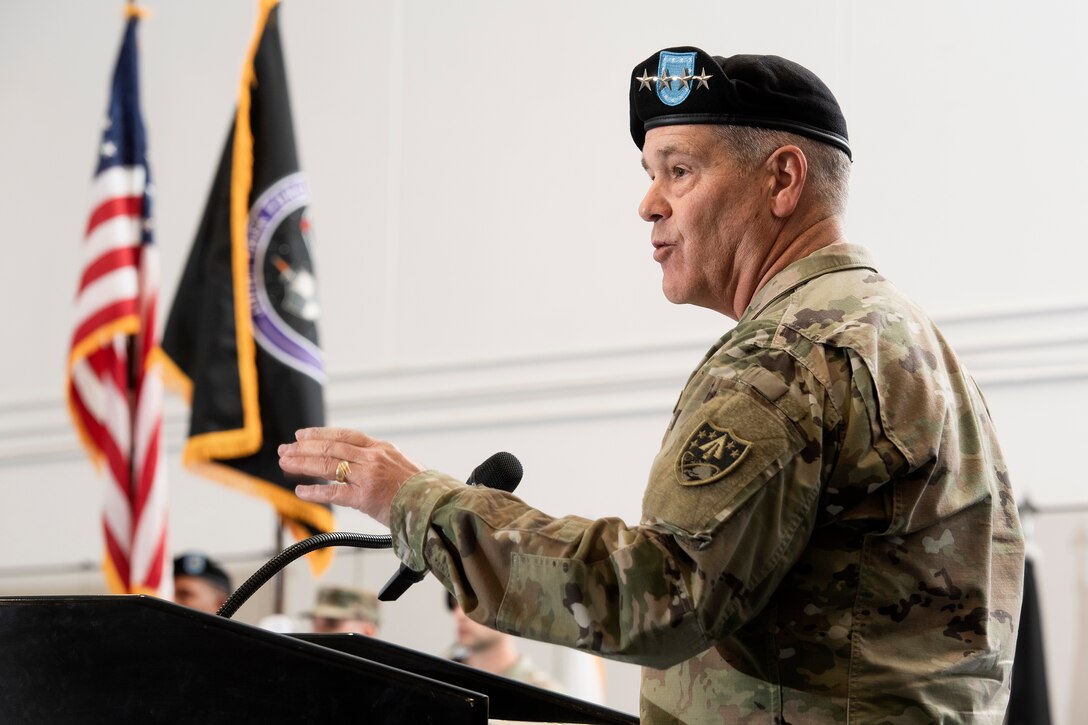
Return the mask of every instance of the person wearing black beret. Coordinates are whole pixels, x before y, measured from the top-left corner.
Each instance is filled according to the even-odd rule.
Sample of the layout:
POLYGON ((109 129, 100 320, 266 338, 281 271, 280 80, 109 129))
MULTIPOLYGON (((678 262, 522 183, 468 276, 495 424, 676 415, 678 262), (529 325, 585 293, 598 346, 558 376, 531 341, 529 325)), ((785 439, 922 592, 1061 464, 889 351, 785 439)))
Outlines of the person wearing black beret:
MULTIPOLYGON (((718 56, 685 46, 665 48, 635 65, 629 77, 630 132, 650 181, 639 207, 669 301, 706 307, 736 321, 696 366, 677 402, 649 476, 640 524, 545 515, 503 491, 467 486, 445 473, 423 469, 390 444, 344 429, 306 429, 279 451, 287 472, 332 478, 343 463, 341 486, 299 486, 302 499, 353 506, 390 526, 396 554, 412 570, 434 572, 473 620, 503 631, 642 664, 641 723, 839 724, 1002 723, 1007 703, 1023 576, 1023 539, 1009 477, 985 402, 969 374, 929 317, 880 274, 869 252, 845 239, 844 218, 853 152, 841 106, 823 81, 798 63, 773 55, 718 56)), ((631 482, 609 481, 619 491, 631 482)))
POLYGON ((231 593, 231 578, 220 564, 206 554, 198 551, 190 551, 175 557, 173 564, 174 570, 174 601, 179 604, 210 613, 215 614, 231 593))

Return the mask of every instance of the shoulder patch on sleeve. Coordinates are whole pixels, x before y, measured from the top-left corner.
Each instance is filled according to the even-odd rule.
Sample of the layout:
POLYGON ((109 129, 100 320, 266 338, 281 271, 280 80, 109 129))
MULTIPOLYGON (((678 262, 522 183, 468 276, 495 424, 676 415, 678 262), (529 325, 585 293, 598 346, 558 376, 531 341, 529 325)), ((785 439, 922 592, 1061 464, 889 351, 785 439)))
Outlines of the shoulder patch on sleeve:
POLYGON ((737 468, 751 446, 752 442, 739 437, 729 428, 721 428, 706 420, 689 437, 676 458, 676 478, 682 485, 695 486, 711 483, 721 479, 737 468))
POLYGON ((739 507, 797 455, 805 441, 792 422, 772 403, 746 385, 740 388, 721 387, 717 394, 689 411, 684 411, 668 435, 654 462, 643 500, 643 522, 689 538, 704 537, 727 521, 739 507))

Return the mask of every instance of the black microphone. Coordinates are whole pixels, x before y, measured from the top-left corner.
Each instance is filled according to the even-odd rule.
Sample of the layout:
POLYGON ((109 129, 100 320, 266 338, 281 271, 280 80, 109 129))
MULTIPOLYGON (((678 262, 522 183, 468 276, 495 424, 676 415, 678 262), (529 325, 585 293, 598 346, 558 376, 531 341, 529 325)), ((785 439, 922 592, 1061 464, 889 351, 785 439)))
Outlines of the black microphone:
MULTIPOLYGON (((492 455, 474 469, 466 481, 467 485, 487 487, 511 492, 518 486, 523 475, 523 468, 519 460, 512 454, 502 451, 492 455)), ((402 563, 396 572, 384 586, 378 594, 379 601, 394 601, 413 584, 421 581, 426 576, 427 570, 416 572, 402 563)))
POLYGON ((473 470, 466 481, 467 485, 487 487, 511 492, 518 486, 523 475, 523 467, 515 455, 502 451, 492 455, 473 470))

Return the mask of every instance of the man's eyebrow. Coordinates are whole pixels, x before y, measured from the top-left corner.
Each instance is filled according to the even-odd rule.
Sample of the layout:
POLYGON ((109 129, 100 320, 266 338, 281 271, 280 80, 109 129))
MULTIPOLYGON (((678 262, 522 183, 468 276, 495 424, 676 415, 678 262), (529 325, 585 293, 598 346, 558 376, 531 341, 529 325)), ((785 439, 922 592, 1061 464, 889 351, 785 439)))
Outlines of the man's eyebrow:
MULTIPOLYGON (((663 146, 655 151, 654 156, 663 159, 673 155, 684 153, 684 151, 675 145, 666 145, 668 146, 663 146)), ((644 155, 642 156, 641 162, 644 169, 650 171, 644 155)))

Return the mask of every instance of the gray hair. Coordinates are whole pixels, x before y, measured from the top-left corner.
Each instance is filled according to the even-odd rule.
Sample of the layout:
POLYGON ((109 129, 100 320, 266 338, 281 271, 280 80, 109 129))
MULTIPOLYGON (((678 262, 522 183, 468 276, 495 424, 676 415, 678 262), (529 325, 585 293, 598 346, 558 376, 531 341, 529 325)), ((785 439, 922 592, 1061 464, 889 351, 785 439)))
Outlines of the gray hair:
POLYGON ((844 152, 834 146, 784 131, 744 126, 717 125, 718 135, 745 168, 752 169, 762 163, 777 149, 786 145, 794 145, 801 149, 808 162, 807 184, 814 195, 833 214, 844 214, 849 193, 850 160, 844 152))

